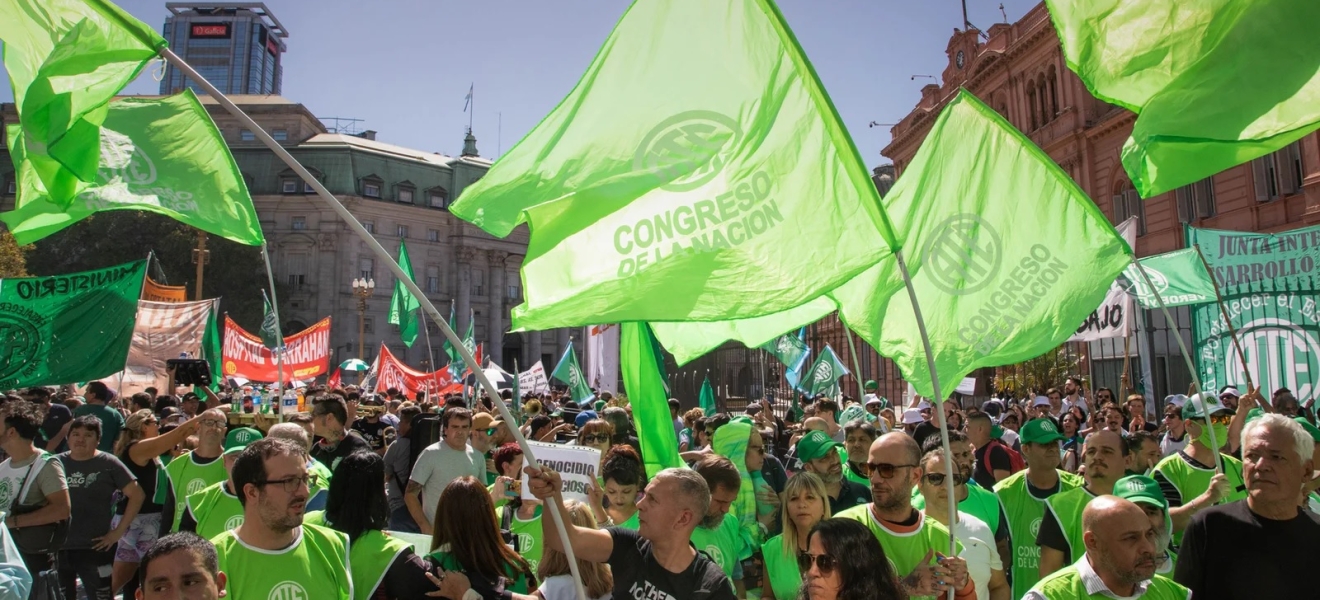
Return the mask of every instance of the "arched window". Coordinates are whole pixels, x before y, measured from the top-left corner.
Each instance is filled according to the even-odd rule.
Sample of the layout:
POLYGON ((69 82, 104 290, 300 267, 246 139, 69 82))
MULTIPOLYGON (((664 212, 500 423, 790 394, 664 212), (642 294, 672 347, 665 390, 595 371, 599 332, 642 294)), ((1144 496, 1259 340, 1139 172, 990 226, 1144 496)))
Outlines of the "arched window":
POLYGON ((1027 102, 1030 114, 1030 129, 1035 130, 1039 125, 1037 109, 1036 91, 1033 83, 1028 82, 1027 87, 1027 102))
POLYGON ((1059 107, 1057 85, 1057 75, 1054 67, 1050 67, 1048 77, 1048 87, 1050 107, 1049 115, 1051 120, 1059 114, 1059 107))
POLYGON ((1143 236, 1147 233, 1144 202, 1128 181, 1118 181, 1112 201, 1114 209, 1115 223, 1119 224, 1131 217, 1137 217, 1137 228, 1138 236, 1143 236))

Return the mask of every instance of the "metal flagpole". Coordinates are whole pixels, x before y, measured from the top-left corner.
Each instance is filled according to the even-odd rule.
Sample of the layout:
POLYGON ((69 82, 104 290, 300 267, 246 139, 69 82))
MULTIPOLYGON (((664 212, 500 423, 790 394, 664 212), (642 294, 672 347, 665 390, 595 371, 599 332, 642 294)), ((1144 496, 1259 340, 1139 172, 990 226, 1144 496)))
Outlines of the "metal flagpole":
MULTIPOLYGON (((332 193, 264 129, 169 48, 163 48, 158 52, 168 63, 173 65, 199 85, 227 111, 236 118, 287 165, 333 209, 348 226, 421 303, 423 308, 467 364, 475 364, 475 358, 416 283, 403 270, 398 263, 332 193)), ((574 551, 571 547, 563 517, 558 510, 548 510, 557 530, 580 600, 587 599, 574 551)), ((512 414, 499 398, 496 388, 481 369, 475 369, 474 374, 506 422, 513 422, 512 414)), ((510 431, 521 448, 528 466, 534 469, 540 469, 532 448, 518 428, 510 427, 510 431)))
MULTIPOLYGON (((1179 347, 1187 363, 1194 387, 1201 393, 1205 393, 1189 351, 1183 339, 1177 322, 1168 310, 1161 296, 1134 254, 1130 259, 1146 286, 1156 298, 1158 305, 1166 318, 1166 322, 1173 331, 1179 347)), ((1215 459, 1216 473, 1223 473, 1222 459, 1208 410, 1203 400, 1202 405, 1202 411, 1215 459)))
POLYGON ((278 304, 267 244, 263 242, 261 247, 262 255, 268 279, 270 290, 270 301, 276 322, 276 329, 280 339, 279 348, 273 350, 276 362, 279 381, 277 385, 278 395, 280 399, 280 414, 282 420, 286 417, 283 412, 284 379, 283 360, 284 341, 278 309, 278 304))
POLYGON ((864 393, 858 359, 850 329, 843 320, 841 315, 837 315, 837 318, 844 329, 853 364, 853 377, 854 381, 858 386, 858 401, 862 401, 864 393))
MULTIPOLYGON (((437 369, 435 359, 432 348, 429 331, 429 327, 423 315, 419 314, 416 317, 421 320, 421 324, 423 327, 425 334, 428 356, 428 367, 432 373, 437 369)), ((428 378, 428 396, 430 391, 429 387, 430 385, 429 381, 434 378, 428 378)))
POLYGON ((1229 334, 1241 362, 1248 389, 1254 388, 1251 372, 1248 367, 1246 359, 1235 329, 1227 312, 1218 283, 1215 279, 1208 262, 1198 244, 1193 244, 1195 249, 1215 290, 1217 303, 1229 334))
MULTIPOLYGON (((946 471, 945 476, 949 515, 949 556, 954 557, 958 555, 956 537, 953 532, 958 522, 957 511, 958 502, 955 491, 954 472, 947 422, 943 405, 936 408, 946 471)), ((928 333, 918 302, 915 290, 901 249, 897 249, 893 252, 907 289, 919 330, 931 379, 936 402, 943 404, 945 400, 941 392, 939 380, 928 333)), ((956 591, 950 586, 948 593, 948 600, 953 600, 956 591)))

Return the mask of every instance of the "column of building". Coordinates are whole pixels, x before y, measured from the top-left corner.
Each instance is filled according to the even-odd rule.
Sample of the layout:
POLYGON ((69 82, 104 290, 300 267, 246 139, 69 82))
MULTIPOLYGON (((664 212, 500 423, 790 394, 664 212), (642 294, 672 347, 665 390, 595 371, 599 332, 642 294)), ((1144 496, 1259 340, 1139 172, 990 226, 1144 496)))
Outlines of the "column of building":
POLYGON ((505 288, 506 274, 506 262, 510 254, 500 250, 492 250, 487 253, 490 270, 490 289, 488 293, 490 302, 489 314, 488 339, 486 349, 486 356, 496 364, 506 368, 513 367, 502 365, 504 326, 503 320, 506 298, 505 288))
POLYGON ((471 304, 471 289, 472 285, 471 274, 472 265, 477 255, 477 250, 471 247, 461 246, 455 249, 457 263, 456 326, 456 333, 461 339, 466 334, 470 320, 471 304))

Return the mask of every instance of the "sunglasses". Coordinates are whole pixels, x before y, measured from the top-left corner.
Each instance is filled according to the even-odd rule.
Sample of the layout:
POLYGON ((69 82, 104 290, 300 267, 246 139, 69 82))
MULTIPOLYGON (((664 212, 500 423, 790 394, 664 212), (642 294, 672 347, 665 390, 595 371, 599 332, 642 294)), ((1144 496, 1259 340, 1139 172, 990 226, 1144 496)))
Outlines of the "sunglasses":
POLYGON ((486 435, 491 436, 495 435, 497 428, 492 427, 485 430, 486 435))
POLYGON ((828 574, 834 571, 839 564, 836 558, 827 554, 814 555, 804 552, 800 552, 797 556, 797 560, 800 572, 804 574, 811 569, 813 564, 816 566, 821 574, 828 574))
POLYGON ((609 436, 604 434, 598 435, 587 435, 582 437, 583 443, 587 444, 600 443, 609 441, 609 436))
POLYGON ((898 469, 915 467, 918 466, 914 464, 904 465, 896 465, 885 463, 866 463, 869 469, 871 474, 878 474, 881 478, 888 479, 894 477, 898 469))
MULTIPOLYGON (((936 486, 940 486, 944 484, 947 477, 945 473, 929 473, 924 475, 924 479, 930 484, 936 486)), ((953 482, 957 485, 961 485, 967 481, 962 478, 960 474, 955 474, 953 477, 953 482)))

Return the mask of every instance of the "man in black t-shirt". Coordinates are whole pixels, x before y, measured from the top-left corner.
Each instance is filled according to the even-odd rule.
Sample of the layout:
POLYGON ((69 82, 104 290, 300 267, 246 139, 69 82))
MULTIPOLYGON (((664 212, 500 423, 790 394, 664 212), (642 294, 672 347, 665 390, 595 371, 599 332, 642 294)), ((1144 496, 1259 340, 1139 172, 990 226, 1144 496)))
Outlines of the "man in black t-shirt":
MULTIPOLYGON (((708 510, 711 499, 710 491, 704 479, 693 470, 672 468, 661 471, 652 479, 638 503, 640 528, 636 531, 613 527, 602 530, 574 526, 559 494, 563 482, 559 474, 547 467, 539 471, 528 467, 530 492, 548 506, 557 506, 567 528, 567 538, 578 560, 609 563, 614 579, 613 598, 645 598, 651 600, 735 600, 734 587, 720 567, 706 555, 693 548, 689 538, 708 510)), ((542 518, 543 538, 546 548, 562 551, 562 543, 553 518, 548 515, 542 518)))
POLYGON ((349 417, 346 403, 338 396, 332 395, 315 402, 312 412, 314 433, 321 439, 313 445, 311 456, 333 471, 340 460, 359 450, 371 451, 368 443, 355 433, 344 429, 349 417))
POLYGON ((375 453, 383 455, 386 447, 384 436, 384 431, 387 426, 380 418, 382 412, 370 411, 364 411, 364 416, 353 423, 352 430, 360 435, 367 443, 370 449, 375 453))
POLYGON ((72 411, 65 405, 58 403, 52 403, 50 390, 44 387, 31 387, 23 394, 27 400, 45 407, 46 415, 41 427, 42 439, 37 440, 37 445, 49 452, 57 453, 68 450, 67 442, 59 435, 64 426, 73 420, 72 411), (58 438, 60 442, 50 445, 51 441, 58 438))
POLYGON ((990 417, 982 412, 968 416, 967 435, 974 446, 975 467, 973 478, 977 484, 986 489, 993 489, 995 484, 1011 474, 1012 464, 1009 454, 999 443, 992 443, 992 423, 990 417))

